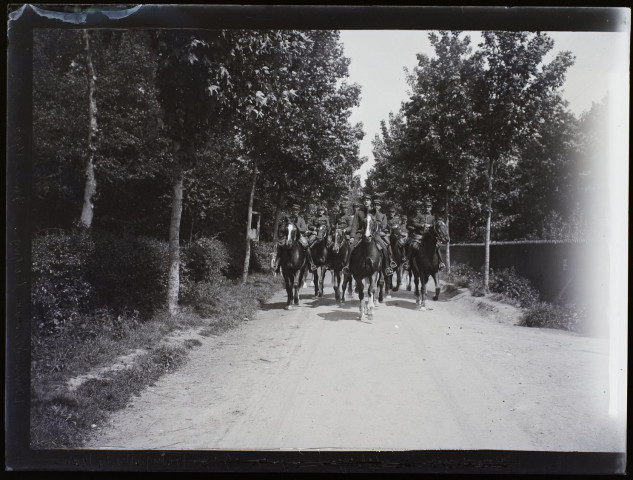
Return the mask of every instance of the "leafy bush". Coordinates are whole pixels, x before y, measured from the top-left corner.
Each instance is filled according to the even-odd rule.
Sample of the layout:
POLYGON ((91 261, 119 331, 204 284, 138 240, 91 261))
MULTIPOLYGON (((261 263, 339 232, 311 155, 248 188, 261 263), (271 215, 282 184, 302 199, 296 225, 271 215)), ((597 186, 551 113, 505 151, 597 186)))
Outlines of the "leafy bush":
POLYGON ((89 260, 96 246, 89 234, 80 230, 68 231, 58 230, 34 238, 32 242, 32 317, 36 331, 51 333, 57 332, 81 314, 89 310, 94 292, 93 287, 87 277, 89 260))
POLYGON ((546 302, 537 302, 530 306, 520 321, 518 325, 530 327, 539 327, 561 329, 581 333, 588 331, 588 320, 586 312, 580 307, 574 304, 560 305, 551 304, 546 302))
POLYGON ((101 232, 94 232, 95 247, 90 266, 90 281, 94 285, 96 294, 95 307, 109 307, 116 311, 137 310, 144 316, 148 316, 155 310, 163 306, 166 298, 168 269, 168 243, 154 239, 129 235, 117 235, 101 232))
POLYGON ((251 272, 257 272, 270 273, 271 269, 270 265, 271 259, 271 253, 275 253, 275 242, 253 242, 251 249, 250 268, 251 272))
POLYGON ((453 283, 456 287, 463 288, 470 288, 482 281, 481 277, 481 273, 475 271, 473 268, 466 264, 455 264, 451 266, 451 271, 448 275, 448 282, 453 283))
POLYGON ((494 293, 498 293, 508 298, 515 300, 523 307, 528 307, 539 301, 539 293, 531 284, 529 280, 519 276, 516 272, 514 267, 509 267, 498 271, 490 270, 489 285, 490 292, 494 293))
POLYGON ((231 256, 226 244, 216 238, 211 238, 203 237, 183 247, 181 251, 181 263, 183 266, 183 272, 185 277, 189 277, 193 282, 212 282, 221 279, 229 273, 231 261, 231 256))

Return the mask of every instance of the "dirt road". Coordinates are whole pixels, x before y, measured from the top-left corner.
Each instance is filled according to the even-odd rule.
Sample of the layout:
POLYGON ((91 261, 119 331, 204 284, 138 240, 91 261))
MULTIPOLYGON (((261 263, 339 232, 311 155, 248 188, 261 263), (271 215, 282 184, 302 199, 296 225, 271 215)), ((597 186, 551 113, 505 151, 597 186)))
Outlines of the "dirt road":
POLYGON ((97 432, 88 449, 127 449, 332 450, 489 449, 547 451, 625 451, 625 436, 608 413, 608 340, 582 337, 568 332, 514 326, 520 312, 507 305, 479 301, 465 292, 426 304, 432 308, 424 312, 416 311, 412 292, 400 291, 380 305, 371 321, 358 321, 358 300, 350 299, 344 307, 336 305, 329 282, 324 299, 312 300, 312 288, 301 289, 302 307, 285 312, 285 292, 279 291, 254 318, 220 337, 196 337, 204 344, 192 351, 188 365, 156 382, 97 432))

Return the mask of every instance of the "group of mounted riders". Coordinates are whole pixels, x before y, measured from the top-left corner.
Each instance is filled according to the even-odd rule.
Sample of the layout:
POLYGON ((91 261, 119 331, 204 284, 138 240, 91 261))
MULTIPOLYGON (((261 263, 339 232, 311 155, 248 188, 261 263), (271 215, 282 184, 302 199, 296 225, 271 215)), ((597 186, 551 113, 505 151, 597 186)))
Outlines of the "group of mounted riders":
MULTIPOLYGON (((366 229, 368 217, 373 217, 377 227, 373 233, 373 237, 382 255, 385 275, 390 277, 398 264, 393 261, 395 248, 401 250, 395 253, 403 259, 402 266, 407 271, 415 253, 420 246, 423 236, 439 222, 432 213, 432 202, 428 199, 414 201, 415 215, 409 219, 404 215, 399 215, 395 207, 389 207, 389 216, 381 212, 382 202, 379 198, 373 199, 368 195, 364 195, 362 201, 352 203, 354 211, 351 215, 348 211, 345 204, 341 203, 333 208, 332 215, 328 216, 326 208, 322 205, 316 206, 316 213, 306 220, 302 217, 299 204, 293 204, 291 214, 284 218, 280 231, 289 224, 295 225, 299 235, 298 240, 310 265, 310 270, 315 271, 317 267, 311 253, 312 247, 319 241, 326 241, 328 249, 336 247, 335 232, 343 233, 350 247, 343 269, 343 274, 349 274, 349 261, 353 250, 359 244, 366 229), (391 243, 390 238, 398 240, 391 243)), ((280 273, 280 248, 278 244, 273 266, 274 272, 280 273)), ((435 243, 435 250, 439 259, 439 268, 443 269, 444 265, 439 248, 439 243, 435 243)), ((326 261, 326 268, 331 269, 330 263, 326 261)))

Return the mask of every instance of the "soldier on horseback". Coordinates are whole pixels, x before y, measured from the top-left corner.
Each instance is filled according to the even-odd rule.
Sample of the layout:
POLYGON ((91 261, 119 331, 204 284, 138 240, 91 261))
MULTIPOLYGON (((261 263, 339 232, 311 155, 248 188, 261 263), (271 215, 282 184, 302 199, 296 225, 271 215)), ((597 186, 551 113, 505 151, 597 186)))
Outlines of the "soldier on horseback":
MULTIPOLYGON (((374 214, 379 226, 379 230, 378 233, 383 243, 382 247, 385 254, 385 265, 388 265, 389 271, 397 267, 397 264, 391 260, 393 257, 393 253, 391 249, 391 244, 389 238, 389 229, 387 216, 379 210, 381 210, 382 203, 381 199, 378 198, 374 200, 374 214)), ((386 275, 390 275, 392 272, 385 270, 386 275)))
POLYGON ((348 240, 351 230, 353 215, 348 214, 346 206, 344 203, 341 203, 339 207, 340 207, 340 212, 334 224, 333 224, 335 229, 341 229, 345 234, 348 240))
POLYGON ((400 219, 396 212, 396 209, 394 205, 389 208, 389 212, 387 218, 387 222, 389 233, 395 228, 397 228, 400 224, 400 219))
MULTIPOLYGON (((413 218, 411 218, 407 227, 412 234, 408 245, 409 249, 409 263, 414 252, 419 248, 420 241, 423 235, 427 233, 430 229, 435 227, 436 221, 435 217, 431 213, 432 207, 432 203, 430 199, 427 198, 423 201, 418 201, 414 202, 416 213, 413 218), (425 211, 423 214, 423 207, 425 211)), ((435 246, 440 262, 440 271, 445 267, 439 248, 439 243, 435 246)))
MULTIPOLYGON (((360 242, 366 226, 367 218, 367 214, 376 214, 371 209, 372 201, 370 195, 364 195, 363 200, 364 206, 358 209, 355 214, 352 223, 350 235, 350 243, 353 251, 360 242)), ((383 213, 383 218, 376 218, 376 222, 378 226, 378 230, 374 236, 375 241, 384 258, 386 266, 385 273, 390 276, 393 272, 391 265, 395 262, 391 261, 389 243, 384 241, 381 236, 382 220, 386 222, 386 218, 383 213)), ((347 265, 342 269, 345 274, 349 273, 349 259, 347 265)))
MULTIPOLYGON (((303 248, 311 265, 311 269, 315 270, 316 268, 312 259, 308 246, 309 242, 305 235, 308 229, 305 221, 300 214, 300 206, 297 204, 293 204, 291 214, 287 217, 286 221, 294 224, 297 228, 300 234, 299 242, 303 248)), ((274 263, 274 272, 279 273, 280 271, 280 246, 277 245, 274 263)))
POLYGON ((312 217, 309 221, 308 226, 308 230, 309 246, 312 247, 316 243, 317 239, 317 232, 320 226, 325 225, 327 229, 326 234, 329 242, 329 235, 331 231, 329 217, 325 214, 326 210, 324 206, 318 205, 316 208, 316 215, 312 217))

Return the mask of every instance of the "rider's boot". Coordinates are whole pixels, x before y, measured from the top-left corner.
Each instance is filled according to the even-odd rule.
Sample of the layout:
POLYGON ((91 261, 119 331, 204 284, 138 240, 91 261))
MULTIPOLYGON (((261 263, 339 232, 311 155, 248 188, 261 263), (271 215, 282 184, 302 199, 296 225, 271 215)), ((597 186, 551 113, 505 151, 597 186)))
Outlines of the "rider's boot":
POLYGON ((439 246, 436 246, 436 250, 439 260, 439 270, 444 270, 446 266, 443 260, 441 255, 439 246))
POLYGON ((387 250, 389 266, 393 269, 397 267, 397 263, 390 259, 394 258, 393 257, 392 249, 390 244, 387 244, 387 250))
POLYGON ((356 242, 352 243, 352 241, 350 238, 351 247, 347 257, 346 263, 342 269, 343 270, 341 270, 344 275, 350 275, 351 271, 350 273, 349 265, 351 258, 351 253, 354 249, 356 245, 356 242))
POLYGON ((277 248, 276 252, 276 256, 275 256, 273 269, 274 273, 280 273, 280 255, 279 248, 277 248))
POLYGON ((406 251, 407 250, 401 250, 402 257, 403 259, 403 263, 402 265, 404 270, 408 270, 410 265, 408 255, 406 251))
POLYGON ((313 261, 310 249, 312 245, 311 245, 306 249, 306 253, 310 264, 311 271, 315 271, 317 268, 313 261))
POLYGON ((385 274, 386 275, 388 276, 393 274, 393 269, 389 266, 390 264, 390 258, 387 249, 383 249, 383 259, 385 266, 386 264, 385 271, 384 270, 385 274))

